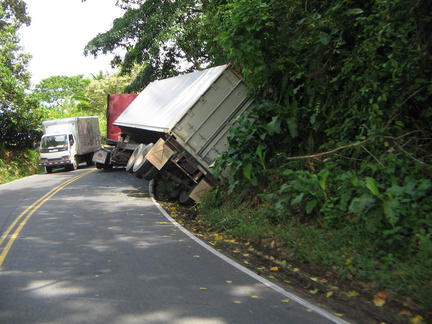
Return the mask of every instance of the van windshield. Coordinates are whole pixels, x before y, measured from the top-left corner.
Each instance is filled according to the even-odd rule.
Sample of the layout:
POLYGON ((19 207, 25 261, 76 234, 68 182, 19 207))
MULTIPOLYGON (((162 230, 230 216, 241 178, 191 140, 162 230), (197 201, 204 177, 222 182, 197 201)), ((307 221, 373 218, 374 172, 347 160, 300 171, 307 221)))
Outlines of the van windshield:
POLYGON ((63 147, 67 147, 68 145, 67 140, 67 136, 65 135, 49 135, 51 136, 46 136, 42 138, 41 145, 41 149, 54 148, 63 147))

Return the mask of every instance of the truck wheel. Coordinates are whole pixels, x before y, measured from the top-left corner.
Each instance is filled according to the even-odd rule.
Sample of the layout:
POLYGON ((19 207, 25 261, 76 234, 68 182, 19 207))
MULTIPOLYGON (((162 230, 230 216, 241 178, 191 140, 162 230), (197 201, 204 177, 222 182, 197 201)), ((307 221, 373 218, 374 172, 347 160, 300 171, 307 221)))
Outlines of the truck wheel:
POLYGON ((170 196, 172 199, 176 199, 178 198, 180 194, 183 189, 184 188, 180 185, 176 186, 171 190, 170 196))
POLYGON ((195 201, 189 197, 189 196, 192 191, 192 189, 185 187, 181 192, 179 196, 179 200, 180 204, 186 205, 190 205, 195 201))
POLYGON ((93 157, 93 154, 88 154, 86 157, 86 162, 87 166, 93 166, 94 164, 93 159, 92 161, 93 157))
POLYGON ((150 181, 152 180, 156 177, 159 172, 159 170, 149 162, 151 165, 151 166, 148 171, 144 174, 142 176, 145 180, 150 181))
POLYGON ((46 173, 50 174, 51 172, 52 174, 53 168, 50 166, 45 166, 45 169, 46 173))
POLYGON ((138 175, 143 175, 149 171, 153 166, 153 164, 145 158, 137 165, 139 158, 138 158, 135 163, 132 171, 138 175))
POLYGON ((72 160, 72 164, 70 166, 70 170, 72 171, 77 169, 78 165, 76 158, 75 156, 72 160))
POLYGON ((145 148, 136 156, 133 167, 133 172, 139 175, 144 174, 149 170, 152 165, 145 157, 154 145, 153 143, 150 144, 145 146, 145 148))
POLYGON ((131 173, 133 172, 133 168, 135 161, 135 160, 140 153, 144 150, 145 146, 144 144, 140 144, 134 151, 129 158, 129 159, 126 166, 126 171, 131 173))

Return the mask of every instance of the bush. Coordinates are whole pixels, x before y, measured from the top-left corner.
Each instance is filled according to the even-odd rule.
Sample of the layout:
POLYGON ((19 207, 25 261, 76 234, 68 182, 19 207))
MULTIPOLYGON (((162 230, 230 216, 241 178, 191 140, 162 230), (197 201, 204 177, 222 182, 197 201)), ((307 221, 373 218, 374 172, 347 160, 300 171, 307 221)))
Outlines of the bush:
POLYGON ((35 150, 29 149, 7 149, 3 147, 0 147, 0 184, 6 183, 26 176, 41 172, 41 168, 38 166, 39 160, 39 154, 35 150))

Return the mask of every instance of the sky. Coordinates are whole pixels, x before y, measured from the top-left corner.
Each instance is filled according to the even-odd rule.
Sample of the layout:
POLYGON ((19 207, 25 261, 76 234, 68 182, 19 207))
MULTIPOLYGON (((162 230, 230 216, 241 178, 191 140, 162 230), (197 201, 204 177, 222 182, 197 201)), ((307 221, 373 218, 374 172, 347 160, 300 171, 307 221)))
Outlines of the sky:
POLYGON ((24 48, 24 52, 31 54, 33 57, 27 69, 32 73, 32 83, 37 84, 43 79, 53 76, 73 76, 82 74, 86 77, 90 77, 101 72, 99 71, 113 73, 109 63, 112 57, 107 55, 99 54, 96 60, 92 55, 85 57, 83 53, 85 45, 98 34, 109 30, 115 18, 121 17, 124 13, 121 9, 115 6, 116 0, 87 0, 83 2, 79 0, 24 0, 27 4, 28 14, 32 19, 31 26, 20 28, 21 44, 24 48))

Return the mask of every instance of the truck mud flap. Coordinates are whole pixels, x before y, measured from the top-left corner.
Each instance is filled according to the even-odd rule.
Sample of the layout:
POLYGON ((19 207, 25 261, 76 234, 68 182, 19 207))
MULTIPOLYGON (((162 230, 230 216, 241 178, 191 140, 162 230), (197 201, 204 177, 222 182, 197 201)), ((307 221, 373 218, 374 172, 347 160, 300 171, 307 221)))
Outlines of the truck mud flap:
POLYGON ((109 153, 110 155, 109 151, 108 151, 104 149, 99 149, 101 150, 96 151, 93 155, 92 161, 96 163, 102 164, 106 164, 108 161, 109 153))
POLYGON ((191 198, 195 201, 199 202, 201 198, 202 195, 207 192, 214 188, 215 187, 209 184, 203 178, 195 187, 192 191, 190 195, 190 199, 191 198))
POLYGON ((146 158, 149 161, 159 170, 163 169, 162 168, 169 160, 174 153, 174 151, 166 145, 165 146, 165 142, 163 139, 159 139, 154 145, 152 149, 147 153, 146 158))

